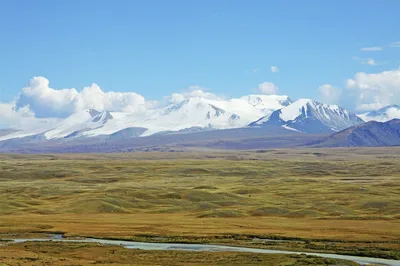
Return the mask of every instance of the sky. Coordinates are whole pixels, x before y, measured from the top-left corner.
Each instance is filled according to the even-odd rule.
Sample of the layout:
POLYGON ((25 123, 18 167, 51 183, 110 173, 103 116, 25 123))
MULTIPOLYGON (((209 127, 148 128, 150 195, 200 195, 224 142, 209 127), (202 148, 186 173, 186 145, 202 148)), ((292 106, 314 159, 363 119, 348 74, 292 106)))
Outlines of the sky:
POLYGON ((0 0, 0 114, 7 116, 63 117, 81 108, 92 106, 134 112, 139 106, 152 107, 156 101, 193 92, 228 98, 257 93, 289 95, 292 99, 310 98, 332 104, 338 104, 355 112, 362 112, 400 103, 400 15, 400 1, 345 0, 331 1, 307 0, 302 1, 228 0, 134 0, 84 0, 55 1, 49 0, 0 0))

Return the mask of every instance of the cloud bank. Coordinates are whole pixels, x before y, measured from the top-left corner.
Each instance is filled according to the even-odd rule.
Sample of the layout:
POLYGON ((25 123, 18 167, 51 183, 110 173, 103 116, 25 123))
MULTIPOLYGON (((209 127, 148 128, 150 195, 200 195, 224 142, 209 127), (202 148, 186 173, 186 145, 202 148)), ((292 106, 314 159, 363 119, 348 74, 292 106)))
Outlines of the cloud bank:
POLYGON ((55 89, 50 87, 50 83, 48 79, 39 76, 31 79, 26 86, 22 88, 16 100, 11 103, 0 103, 0 128, 8 128, 27 129, 39 123, 44 127, 49 127, 61 119, 81 110, 90 109, 95 109, 101 111, 105 110, 113 112, 124 112, 135 113, 162 107, 171 104, 175 104, 189 98, 198 97, 214 100, 219 100, 224 98, 207 91, 208 90, 197 85, 191 86, 185 91, 181 93, 175 93, 160 100, 150 101, 146 101, 143 96, 134 92, 119 92, 111 91, 107 92, 95 83, 79 91, 74 88, 55 89))
POLYGON ((30 110, 39 118, 50 117, 65 117, 77 111, 90 108, 102 110, 115 111, 134 112, 145 108, 145 100, 143 96, 133 92, 105 92, 95 83, 79 92, 75 88, 65 89, 54 89, 49 86, 49 80, 43 77, 33 77, 27 86, 23 88, 16 102, 16 110, 29 106, 30 110))
POLYGON ((320 94, 320 98, 323 103, 332 104, 338 104, 341 93, 341 90, 329 84, 324 84, 318 88, 318 90, 320 94))
MULTIPOLYGON (((91 108, 101 111, 105 110, 115 112, 127 112, 134 113, 163 107, 170 104, 175 104, 190 98, 197 97, 213 100, 221 100, 225 98, 211 92, 207 89, 197 85, 191 86, 185 91, 181 93, 174 93, 159 100, 151 101, 147 100, 141 95, 134 92, 128 92, 104 91, 101 87, 94 83, 80 90, 73 88, 56 89, 51 88, 49 80, 43 77, 33 77, 21 91, 14 102, 8 103, 0 103, 0 128, 12 128, 25 129, 39 124, 43 127, 49 127, 60 120, 78 111, 91 108)), ((347 80, 345 88, 341 89, 329 84, 324 84, 318 88, 319 97, 322 102, 334 104, 346 103, 345 106, 360 112, 379 109, 388 105, 400 103, 400 69, 373 73, 359 72, 347 80)), ((263 82, 256 88, 257 93, 270 95, 279 93, 278 86, 270 82, 263 82)))
POLYGON ((363 111, 375 110, 391 104, 396 104, 400 102, 400 69, 396 70, 386 71, 370 74, 363 72, 356 73, 353 78, 347 80, 347 87, 350 93, 355 94, 356 106, 356 110, 363 111))

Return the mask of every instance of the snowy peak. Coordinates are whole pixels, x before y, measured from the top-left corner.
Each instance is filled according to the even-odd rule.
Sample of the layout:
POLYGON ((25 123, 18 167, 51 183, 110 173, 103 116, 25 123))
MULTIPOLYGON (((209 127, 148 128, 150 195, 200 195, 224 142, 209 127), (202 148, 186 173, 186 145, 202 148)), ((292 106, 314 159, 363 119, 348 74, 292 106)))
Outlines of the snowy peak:
POLYGON ((94 123, 99 123, 104 124, 108 122, 109 120, 113 119, 113 117, 110 112, 106 111, 102 111, 104 112, 98 112, 98 114, 92 117, 91 122, 94 123))
POLYGON ((100 112, 94 109, 87 109, 89 110, 85 110, 91 117, 98 116, 96 115, 100 114, 100 112))
POLYGON ((154 111, 146 120, 144 126, 150 129, 147 133, 159 131, 171 130, 176 131, 191 127, 228 128, 243 126, 240 124, 241 116, 235 113, 227 111, 219 106, 217 106, 218 102, 201 98, 190 98, 179 103, 168 106, 158 111, 154 111))
MULTIPOLYGON (((40 135, 47 139, 68 139, 101 136, 109 136, 120 131, 119 136, 147 136, 163 132, 193 132, 193 130, 202 130, 238 128, 249 126, 265 127, 269 125, 280 126, 286 129, 308 133, 320 133, 338 131, 363 122, 360 118, 344 109, 334 105, 328 105, 304 98, 294 102, 287 96, 281 95, 258 95, 254 94, 232 99, 192 97, 177 103, 157 108, 138 111, 133 113, 100 111, 93 109, 80 110, 66 118, 56 121, 46 128, 40 125, 34 130, 17 132, 0 136, 0 140, 40 135)), ((384 111, 399 110, 398 106, 389 106, 384 111)))
POLYGON ((344 109, 336 105, 331 105, 325 104, 308 99, 299 99, 299 100, 287 107, 282 109, 281 116, 282 120, 287 121, 295 120, 300 118, 315 117, 322 121, 328 122, 335 118, 339 119, 342 118, 346 120, 360 120, 355 115, 344 109))
POLYGON ((163 115, 167 115, 171 113, 179 113, 177 112, 189 114, 190 113, 194 114, 197 112, 202 112, 207 110, 210 114, 210 118, 212 116, 219 116, 225 113, 225 110, 224 110, 209 103, 206 99, 198 98, 192 98, 179 102, 181 103, 171 105, 164 108, 163 115))
POLYGON ((225 110, 215 106, 207 101, 207 100, 200 98, 191 98, 180 102, 180 103, 168 106, 165 108, 162 114, 164 115, 168 115, 172 113, 190 114, 194 115, 197 113, 201 113, 206 111, 207 115, 209 112, 210 116, 214 116, 218 116, 217 117, 225 113, 225 110))
POLYGON ((157 108, 131 113, 102 111, 94 109, 81 110, 73 114, 68 117, 54 122, 54 124, 45 128, 39 125, 36 130, 24 131, 14 134, 7 135, 0 138, 5 139, 13 138, 15 136, 21 137, 41 134, 47 139, 67 139, 79 137, 91 137, 103 135, 110 135, 128 128, 140 128, 146 131, 141 130, 142 136, 146 136, 161 132, 172 131, 182 131, 193 128, 222 129, 245 127, 251 122, 276 110, 288 106, 291 102, 288 96, 272 95, 249 95, 238 98, 230 98, 232 99, 193 97, 189 98, 177 103, 157 108))
POLYGON ((363 120, 346 110, 336 105, 329 105, 321 103, 308 99, 299 99, 299 100, 279 110, 275 111, 270 115, 264 117, 250 124, 249 126, 256 126, 279 125, 296 130, 308 133, 323 133, 327 132, 338 131, 364 122, 363 120))
POLYGON ((206 116, 206 119, 211 119, 212 116, 217 117, 221 116, 221 115, 225 114, 225 111, 224 110, 217 107, 213 105, 210 105, 210 107, 214 110, 213 112, 209 111, 208 112, 206 116))
POLYGON ((258 109, 264 110, 266 111, 270 110, 273 111, 289 105, 293 102, 291 100, 288 96, 282 95, 248 95, 240 98, 240 99, 245 101, 249 104, 258 109))
POLYGON ((385 122, 389 121, 393 119, 400 119, 400 106, 398 105, 390 105, 385 107, 378 110, 358 115, 365 121, 370 121, 385 122))
POLYGON ((83 132, 99 128, 104 126, 109 120, 113 119, 113 117, 108 111, 104 111, 100 112, 94 109, 88 109, 73 114, 62 121, 53 129, 48 131, 44 134, 47 139, 67 138, 80 136, 82 132, 83 132))

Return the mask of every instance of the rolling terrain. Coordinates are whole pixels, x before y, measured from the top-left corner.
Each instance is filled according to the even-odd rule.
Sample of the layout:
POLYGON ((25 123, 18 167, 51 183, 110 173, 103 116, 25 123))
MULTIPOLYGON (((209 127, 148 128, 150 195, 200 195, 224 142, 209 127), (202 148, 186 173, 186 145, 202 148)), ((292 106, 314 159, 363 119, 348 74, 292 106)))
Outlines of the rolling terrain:
MULTIPOLYGON (((62 232, 66 237, 79 236, 154 241, 194 243, 208 243, 317 252, 329 252, 387 258, 399 258, 400 204, 398 197, 400 172, 399 148, 348 149, 319 149, 259 150, 251 152, 205 152, 157 153, 34 155, 0 155, 0 234, 27 236, 43 233, 62 232), (294 240, 287 242, 259 242, 255 238, 294 240)), ((7 252, 31 252, 36 255, 43 246, 32 244, 27 251, 23 251, 17 246, 0 247, 0 254, 7 252)), ((152 253, 156 256, 169 256, 164 253, 152 253)), ((183 258, 188 255, 179 253, 183 258)))

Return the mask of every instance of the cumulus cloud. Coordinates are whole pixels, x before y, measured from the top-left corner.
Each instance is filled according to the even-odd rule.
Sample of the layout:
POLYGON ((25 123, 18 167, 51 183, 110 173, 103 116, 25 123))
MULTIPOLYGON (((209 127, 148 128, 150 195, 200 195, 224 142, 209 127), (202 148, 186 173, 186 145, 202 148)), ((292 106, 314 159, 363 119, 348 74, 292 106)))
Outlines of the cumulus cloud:
POLYGON ((396 70, 386 71, 383 72, 370 74, 363 72, 358 73, 351 79, 347 79, 347 87, 350 92, 355 95, 356 101, 356 106, 357 110, 362 111, 375 110, 391 104, 396 104, 400 102, 400 69, 396 70))
POLYGON ((341 90, 329 84, 325 84, 321 86, 318 89, 320 96, 320 98, 323 103, 332 104, 338 104, 339 99, 341 94, 341 90))
POLYGON ((38 117, 65 117, 74 112, 84 109, 91 108, 99 110, 118 111, 126 111, 132 112, 141 110, 145 108, 145 98, 138 94, 133 92, 104 92, 97 84, 93 84, 79 92, 75 88, 65 89, 54 89, 49 87, 49 80, 43 77, 33 77, 27 86, 23 88, 16 102, 17 110, 29 105, 31 111, 38 117))
POLYGON ((271 68, 271 72, 276 73, 280 71, 278 67, 274 66, 269 67, 271 68))
POLYGON ((277 94, 279 90, 279 88, 274 84, 270 82, 264 82, 260 84, 259 83, 258 90, 259 93, 268 95, 277 94))
POLYGON ((0 103, 0 117, 2 117, 4 119, 10 119, 20 117, 33 117, 35 116, 33 112, 30 110, 29 106, 26 106, 17 110, 15 106, 15 103, 0 103))
POLYGON ((141 111, 145 110, 145 98, 137 93, 131 92, 116 92, 112 91, 108 92, 104 92, 97 84, 93 83, 92 85, 83 89, 75 98, 73 102, 75 110, 91 109, 113 111, 130 112, 134 112, 141 111))
POLYGON ((166 105, 178 103, 186 99, 198 97, 213 100, 218 100, 223 98, 212 93, 207 89, 197 85, 189 86, 183 93, 175 93, 160 100, 146 101, 144 97, 134 92, 116 92, 114 91, 106 92, 95 83, 79 91, 75 88, 59 89, 51 88, 49 80, 43 77, 34 77, 29 82, 21 91, 15 103, 5 105, 5 104, 0 105, 0 119, 2 120, 1 124, 13 122, 14 124, 23 117, 27 117, 45 119, 50 118, 64 118, 75 112, 86 109, 95 109, 101 111, 128 112, 133 113, 162 107, 166 105))
POLYGON ((0 129, 3 128, 9 128, 12 120, 12 118, 14 115, 14 105, 12 104, 4 103, 0 103, 0 129))
POLYGON ((52 118, 46 119, 40 119, 36 118, 34 113, 30 109, 28 105, 18 109, 16 108, 15 103, 0 103, 0 128, 5 128, 22 129, 20 130, 35 128, 41 127, 39 128, 45 129, 50 127, 60 120, 52 118))
POLYGON ((382 51, 383 49, 384 48, 379 46, 376 46, 372 47, 366 47, 359 49, 362 51, 382 51))

